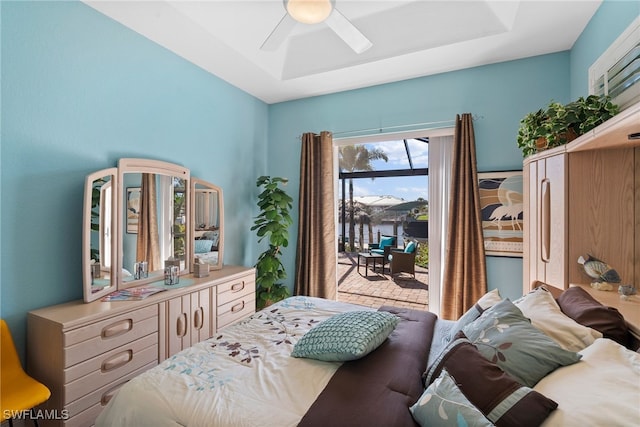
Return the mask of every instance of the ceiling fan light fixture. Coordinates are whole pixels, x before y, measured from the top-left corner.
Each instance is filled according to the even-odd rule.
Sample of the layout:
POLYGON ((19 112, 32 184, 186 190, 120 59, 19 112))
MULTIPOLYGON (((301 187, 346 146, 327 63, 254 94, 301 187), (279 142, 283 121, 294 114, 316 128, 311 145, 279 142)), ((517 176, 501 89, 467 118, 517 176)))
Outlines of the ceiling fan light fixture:
POLYGON ((301 23, 308 24, 315 24, 320 23, 327 19, 333 10, 333 4, 331 0, 285 0, 285 6, 288 13, 293 19, 301 23))

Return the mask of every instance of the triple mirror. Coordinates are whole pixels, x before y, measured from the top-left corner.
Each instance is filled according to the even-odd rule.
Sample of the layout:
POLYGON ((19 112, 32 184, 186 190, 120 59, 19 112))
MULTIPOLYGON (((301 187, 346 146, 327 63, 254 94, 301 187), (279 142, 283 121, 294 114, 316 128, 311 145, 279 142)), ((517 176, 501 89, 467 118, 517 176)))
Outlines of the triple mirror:
POLYGON ((223 195, 220 187, 195 178, 190 179, 190 171, 182 166, 154 160, 125 158, 119 160, 118 167, 98 171, 86 176, 83 221, 83 285, 85 302, 89 302, 115 291, 144 284, 163 283, 165 264, 178 265, 181 276, 193 272, 193 262, 207 263, 212 270, 221 269, 223 260, 223 195))

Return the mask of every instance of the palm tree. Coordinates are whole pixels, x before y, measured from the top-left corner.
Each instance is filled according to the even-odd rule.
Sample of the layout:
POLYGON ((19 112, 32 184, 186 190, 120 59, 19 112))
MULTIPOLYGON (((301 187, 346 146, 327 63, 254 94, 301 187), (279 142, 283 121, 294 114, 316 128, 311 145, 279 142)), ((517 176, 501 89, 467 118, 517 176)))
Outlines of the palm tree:
MULTIPOLYGON (((339 164, 341 171, 351 173, 357 171, 373 171, 371 161, 383 159, 386 162, 388 158, 385 152, 377 148, 369 148, 365 145, 348 145, 340 148, 339 153, 339 164)), ((353 179, 349 178, 349 240, 351 243, 351 248, 353 251, 355 239, 355 229, 353 197, 353 179)))

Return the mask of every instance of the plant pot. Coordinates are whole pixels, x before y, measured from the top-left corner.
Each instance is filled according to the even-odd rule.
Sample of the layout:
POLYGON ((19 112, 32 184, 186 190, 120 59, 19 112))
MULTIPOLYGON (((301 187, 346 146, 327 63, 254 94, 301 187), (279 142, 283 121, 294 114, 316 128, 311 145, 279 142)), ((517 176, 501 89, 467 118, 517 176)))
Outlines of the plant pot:
POLYGON ((548 147, 548 142, 547 138, 543 137, 539 137, 536 141, 536 150, 539 152, 546 150, 548 147))

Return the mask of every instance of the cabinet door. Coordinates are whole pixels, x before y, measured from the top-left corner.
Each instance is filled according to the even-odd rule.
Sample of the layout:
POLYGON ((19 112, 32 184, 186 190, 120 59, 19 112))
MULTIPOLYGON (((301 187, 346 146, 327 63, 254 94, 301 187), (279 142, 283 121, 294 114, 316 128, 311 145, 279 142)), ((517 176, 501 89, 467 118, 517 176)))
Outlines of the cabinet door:
POLYGON ((167 317, 166 319, 167 323, 166 332, 167 330, 167 357, 168 357, 191 345, 191 295, 188 294, 166 301, 167 317))
POLYGON ((568 270, 567 261, 568 244, 567 246, 568 227, 567 184, 567 154, 560 154, 546 159, 546 173, 543 185, 544 190, 541 194, 543 214, 541 223, 542 229, 541 256, 545 266, 545 282, 561 288, 568 288, 567 274, 568 270))
POLYGON ((524 289, 525 293, 529 291, 533 282, 542 281, 564 289, 568 286, 567 275, 567 228, 568 224, 567 203, 567 156, 564 152, 556 155, 530 162, 524 168, 525 212, 526 223, 524 233, 524 242, 525 248, 523 256, 524 289))
POLYGON ((190 324, 191 332, 191 345, 209 338, 212 336, 212 324, 211 317, 215 315, 211 309, 211 287, 191 294, 191 320, 190 324))

